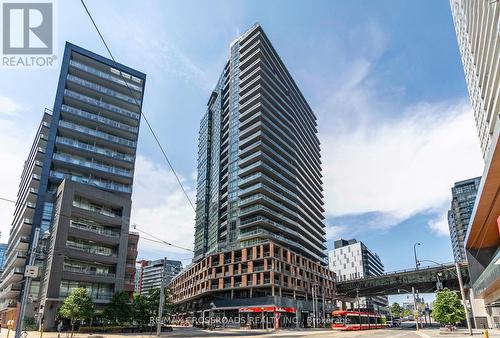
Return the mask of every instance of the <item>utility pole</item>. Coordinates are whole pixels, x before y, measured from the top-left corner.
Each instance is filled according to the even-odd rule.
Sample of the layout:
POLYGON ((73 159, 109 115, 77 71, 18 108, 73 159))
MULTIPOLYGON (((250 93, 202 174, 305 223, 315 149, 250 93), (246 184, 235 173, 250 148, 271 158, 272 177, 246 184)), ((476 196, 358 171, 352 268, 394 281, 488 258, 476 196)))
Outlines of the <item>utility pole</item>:
MULTIPOLYGON (((20 306, 19 311, 18 322, 16 326, 15 338, 20 338, 23 330, 23 324, 27 303, 30 291, 31 281, 32 277, 26 274, 26 270, 25 268, 24 279, 24 284, 20 306)), ((36 256, 36 250, 37 250, 40 231, 39 226, 35 230, 32 243, 32 246, 29 258, 28 263, 25 267, 33 266, 36 256)))
POLYGON ((463 305, 465 313, 468 330, 469 331, 469 335, 473 335, 470 319, 467 305, 466 300, 464 288, 462 278, 460 267, 458 262, 455 262, 456 272, 457 270, 457 276, 459 284, 461 295, 463 305))
POLYGON ((325 305, 325 294, 324 285, 323 283, 322 290, 322 325, 324 328, 326 321, 326 312, 325 305))
POLYGON ((164 257, 163 267, 162 270, 161 281, 160 296, 158 313, 157 328, 157 336, 161 336, 161 331, 163 319, 162 320, 165 296, 164 292, 165 286, 165 273, 167 261, 167 257, 164 257))
POLYGON ((312 320, 313 328, 317 327, 315 325, 316 312, 315 305, 315 286, 313 283, 312 288, 312 300, 313 316, 312 320))
POLYGON ((414 302, 414 309, 416 324, 416 329, 418 332, 419 328, 419 314, 417 305, 417 301, 415 293, 415 288, 413 287, 412 286, 412 290, 414 302))

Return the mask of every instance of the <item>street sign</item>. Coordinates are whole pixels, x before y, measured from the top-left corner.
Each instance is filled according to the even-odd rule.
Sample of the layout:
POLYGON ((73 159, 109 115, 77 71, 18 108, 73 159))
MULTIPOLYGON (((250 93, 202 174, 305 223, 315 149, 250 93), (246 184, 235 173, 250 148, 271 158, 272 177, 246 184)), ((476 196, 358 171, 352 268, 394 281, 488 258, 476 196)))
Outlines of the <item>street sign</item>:
POLYGON ((25 268, 24 276, 27 277, 34 278, 38 277, 38 275, 39 267, 34 265, 27 265, 25 268))

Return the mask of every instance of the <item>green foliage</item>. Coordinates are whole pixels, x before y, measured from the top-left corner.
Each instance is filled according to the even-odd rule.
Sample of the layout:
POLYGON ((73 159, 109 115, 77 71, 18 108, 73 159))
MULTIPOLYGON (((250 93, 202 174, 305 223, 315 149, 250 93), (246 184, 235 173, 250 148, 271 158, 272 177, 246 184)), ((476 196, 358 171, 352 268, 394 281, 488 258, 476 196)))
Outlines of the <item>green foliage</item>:
MULTIPOLYGON (((158 315, 158 311, 160 298, 160 288, 156 289, 150 290, 147 296, 149 303, 150 303, 152 316, 156 316, 158 315)), ((173 311, 173 306, 170 300, 170 290, 166 288, 165 291, 165 299, 163 311, 163 316, 165 316, 169 314, 173 311)))
POLYGON ((408 309, 403 309, 402 313, 402 317, 406 317, 414 314, 412 310, 408 309))
POLYGON ((435 302, 433 302, 432 315, 435 320, 444 325, 453 325, 465 319, 465 312, 463 306, 456 293, 446 288, 437 293, 435 302))
POLYGON ((72 329, 72 333, 74 330, 74 325, 76 321, 90 320, 93 316, 95 307, 93 302, 91 298, 88 294, 86 288, 78 288, 73 290, 64 301, 59 311, 59 316, 70 320, 72 329))
POLYGON ((32 317, 25 317, 24 320, 23 325, 23 329, 29 331, 33 331, 37 330, 37 327, 35 319, 32 317))
POLYGON ((404 310, 400 305, 399 303, 395 302, 395 304, 394 302, 390 308, 390 312, 392 316, 397 317, 402 317, 403 315, 403 310, 404 310))
POLYGON ((153 314, 152 304, 151 303, 149 297, 140 295, 135 295, 132 306, 133 312, 133 317, 134 321, 141 325, 149 324, 150 318, 153 314))
MULTIPOLYGON (((160 289, 154 289, 149 291, 147 295, 136 295, 133 302, 132 309, 132 317, 135 322, 141 325, 146 325, 150 324, 150 317, 158 317, 158 312, 160 297, 160 289)), ((170 300, 170 296, 169 289, 165 289, 165 299, 163 311, 163 317, 168 316, 173 310, 173 306, 170 300)))
POLYGON ((114 294, 109 304, 108 303, 103 312, 103 317, 111 323, 121 325, 125 323, 129 323, 132 319, 133 313, 133 309, 127 292, 119 291, 114 294))

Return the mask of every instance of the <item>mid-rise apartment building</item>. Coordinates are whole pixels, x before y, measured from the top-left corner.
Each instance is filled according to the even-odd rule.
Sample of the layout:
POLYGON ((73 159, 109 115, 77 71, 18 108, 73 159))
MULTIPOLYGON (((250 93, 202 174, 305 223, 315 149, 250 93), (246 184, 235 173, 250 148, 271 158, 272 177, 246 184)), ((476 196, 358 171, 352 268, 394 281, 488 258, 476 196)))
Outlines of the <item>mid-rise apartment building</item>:
POLYGON ((497 192, 500 188, 500 145, 498 141, 500 130, 499 116, 500 110, 500 29, 500 1, 478 0, 450 0, 459 48, 462 58, 465 76, 472 105, 485 165, 465 239, 465 248, 471 281, 472 299, 479 298, 480 302, 472 301, 475 326, 479 328, 485 326, 496 327, 500 325, 500 257, 500 197, 497 192))
POLYGON ((160 260, 148 261, 141 261, 140 264, 141 268, 140 271, 139 294, 148 294, 151 290, 160 288, 162 281, 162 275, 164 279, 164 285, 167 286, 171 282, 174 277, 182 271, 182 262, 174 260, 168 260, 168 258, 164 264, 165 259, 158 259, 160 260))
POLYGON ((313 310, 312 294, 332 296, 333 274, 327 270, 325 259, 325 233, 320 152, 320 143, 318 139, 316 117, 260 25, 257 24, 231 43, 227 62, 208 101, 208 108, 201 121, 199 134, 198 167, 194 264, 173 280, 174 294, 181 293, 173 299, 178 308, 199 311, 205 311, 210 303, 238 312, 251 311, 255 314, 269 308, 274 315, 276 307, 285 307, 300 319, 310 316, 313 310), (203 276, 212 278, 208 285, 203 276))
POLYGON ((477 193, 481 179, 480 177, 470 179, 456 182, 452 188, 452 196, 451 207, 448 213, 448 222, 452 247, 454 258, 456 262, 466 262, 465 245, 465 237, 467 232, 468 226, 476 198, 477 193))
POLYGON ((6 256, 0 289, 2 324, 11 319, 17 320, 20 297, 22 293, 24 266, 28 264, 28 252, 38 244, 38 251, 34 263, 40 267, 40 275, 31 282, 29 303, 26 309, 26 317, 45 318, 45 327, 53 327, 57 311, 65 296, 79 286, 87 289, 98 308, 107 303, 115 291, 133 292, 138 235, 129 231, 131 197, 138 135, 145 79, 144 74, 67 42, 65 47, 53 111, 45 111, 23 171, 6 256), (41 240, 36 243, 34 234, 39 231, 41 240))
MULTIPOLYGON (((342 281, 367 277, 372 276, 378 276, 384 273, 384 266, 379 256, 368 248, 364 243, 354 239, 348 240, 340 239, 334 242, 334 249, 329 252, 329 269, 334 272, 338 281, 342 281)), ((352 306, 356 309, 367 311, 373 311, 383 313, 387 313, 388 299, 386 296, 377 296, 373 297, 360 297, 352 306)))

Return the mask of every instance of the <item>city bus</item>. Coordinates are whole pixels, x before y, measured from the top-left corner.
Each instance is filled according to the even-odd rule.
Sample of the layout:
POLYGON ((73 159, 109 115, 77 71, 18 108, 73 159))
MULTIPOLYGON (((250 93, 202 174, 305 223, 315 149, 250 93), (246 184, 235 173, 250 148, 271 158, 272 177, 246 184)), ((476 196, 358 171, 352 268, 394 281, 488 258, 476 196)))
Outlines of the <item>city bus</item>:
POLYGON ((385 318, 378 314, 370 312, 348 311, 337 310, 332 312, 332 319, 333 321, 331 327, 336 330, 356 330, 379 329, 387 327, 385 323, 385 318))

